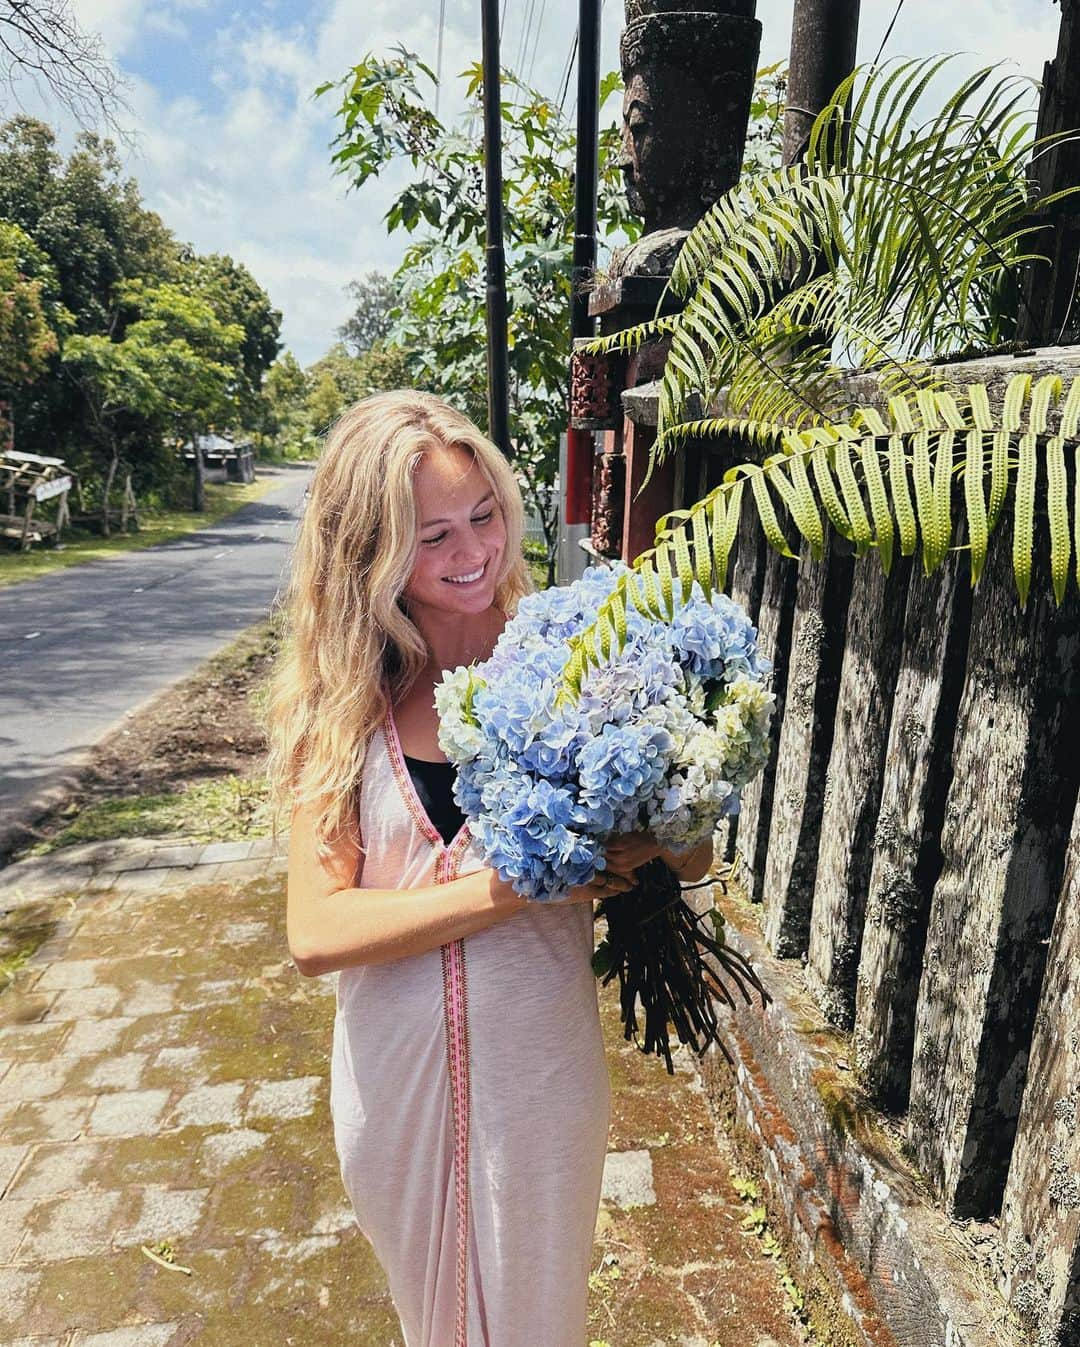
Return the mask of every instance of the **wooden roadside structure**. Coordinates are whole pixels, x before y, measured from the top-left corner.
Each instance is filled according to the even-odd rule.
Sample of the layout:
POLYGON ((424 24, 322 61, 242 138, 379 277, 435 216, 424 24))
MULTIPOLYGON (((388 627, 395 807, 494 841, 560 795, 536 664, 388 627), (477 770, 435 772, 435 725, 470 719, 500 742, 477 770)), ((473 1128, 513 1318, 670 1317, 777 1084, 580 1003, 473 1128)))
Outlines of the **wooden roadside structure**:
POLYGON ((72 485, 72 478, 63 460, 5 448, 0 451, 0 497, 6 509, 0 516, 0 536, 18 541, 19 550, 28 550, 34 542, 58 543, 63 526, 71 523, 67 497, 72 485), (56 522, 50 521, 34 513, 40 502, 59 496, 56 522))

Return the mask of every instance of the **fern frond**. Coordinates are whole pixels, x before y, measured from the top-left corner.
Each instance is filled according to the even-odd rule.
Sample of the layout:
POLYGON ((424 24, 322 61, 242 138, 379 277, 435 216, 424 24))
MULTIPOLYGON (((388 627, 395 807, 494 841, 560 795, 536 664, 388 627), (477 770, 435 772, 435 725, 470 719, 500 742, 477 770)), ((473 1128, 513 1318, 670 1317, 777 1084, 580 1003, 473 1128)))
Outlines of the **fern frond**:
POLYGON ((898 531, 902 556, 912 555, 921 532, 924 569, 928 575, 939 568, 949 551, 953 526, 953 478, 962 476, 973 586, 983 575, 989 539, 1004 507, 1011 502, 1013 571, 1021 607, 1027 603, 1032 580, 1040 457, 1045 463, 1051 575, 1056 603, 1065 601, 1071 559, 1076 558, 1075 579, 1080 589, 1080 503, 1068 497, 1067 462, 1080 467, 1080 376, 1066 389, 1055 375, 1033 383, 1024 375, 1012 380, 995 404, 984 385, 972 385, 960 400, 948 390, 921 390, 915 399, 893 398, 886 418, 876 408, 862 408, 845 423, 769 434, 783 446, 759 463, 745 462, 728 469, 721 484, 689 508, 670 512, 658 522, 655 542, 618 581, 592 628, 572 643, 559 697, 575 695, 588 671, 625 644, 627 605, 655 621, 670 622, 698 585, 705 594, 725 589, 747 480, 760 525, 770 546, 788 558, 795 558, 777 508, 778 502, 817 560, 825 553, 824 515, 834 529, 854 542, 858 554, 874 550, 888 572, 898 531), (990 502, 986 496, 987 445, 990 449, 990 502), (1060 411, 1058 431, 1047 434, 1060 411))

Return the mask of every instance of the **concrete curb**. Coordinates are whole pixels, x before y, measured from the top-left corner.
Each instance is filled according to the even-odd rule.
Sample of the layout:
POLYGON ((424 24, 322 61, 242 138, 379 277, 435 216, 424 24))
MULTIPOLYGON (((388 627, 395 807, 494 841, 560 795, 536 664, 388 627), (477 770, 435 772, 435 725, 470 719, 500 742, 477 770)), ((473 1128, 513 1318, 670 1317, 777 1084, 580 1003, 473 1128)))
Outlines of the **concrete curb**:
POLYGON ((114 886, 124 876, 143 875, 149 884, 152 872, 191 872, 192 882, 208 882, 211 877, 228 879, 232 869, 239 873, 255 863, 265 864, 287 857, 288 832, 278 836, 239 841, 185 843, 169 838, 144 838, 98 841, 17 862, 0 872, 0 910, 12 911, 75 888, 100 889, 114 886))

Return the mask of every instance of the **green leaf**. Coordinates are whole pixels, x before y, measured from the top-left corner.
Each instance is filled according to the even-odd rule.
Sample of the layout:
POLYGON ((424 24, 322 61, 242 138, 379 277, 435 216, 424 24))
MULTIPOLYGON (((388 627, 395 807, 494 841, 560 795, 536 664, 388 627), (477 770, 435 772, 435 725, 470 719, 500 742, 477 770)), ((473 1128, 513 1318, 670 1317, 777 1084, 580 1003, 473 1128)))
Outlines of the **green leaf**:
POLYGON ((1018 448, 1018 460, 1015 496, 1013 541, 1013 563, 1015 580, 1021 608, 1025 608, 1030 587, 1033 559, 1034 507, 1036 488, 1036 455, 1037 437, 1033 432, 1020 436, 1018 448))

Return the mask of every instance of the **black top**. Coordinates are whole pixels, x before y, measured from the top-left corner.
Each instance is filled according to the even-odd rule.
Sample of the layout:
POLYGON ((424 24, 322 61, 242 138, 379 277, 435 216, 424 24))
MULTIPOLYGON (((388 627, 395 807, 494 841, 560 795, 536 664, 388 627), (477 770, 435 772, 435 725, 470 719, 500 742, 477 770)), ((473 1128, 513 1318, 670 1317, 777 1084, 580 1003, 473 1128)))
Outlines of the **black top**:
POLYGON ((418 759, 402 754, 418 797, 428 817, 447 845, 451 842, 465 821, 465 817, 453 798, 453 788, 457 768, 451 763, 418 759))

